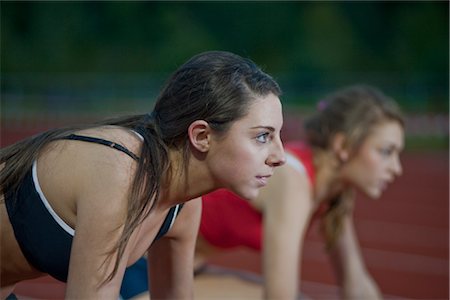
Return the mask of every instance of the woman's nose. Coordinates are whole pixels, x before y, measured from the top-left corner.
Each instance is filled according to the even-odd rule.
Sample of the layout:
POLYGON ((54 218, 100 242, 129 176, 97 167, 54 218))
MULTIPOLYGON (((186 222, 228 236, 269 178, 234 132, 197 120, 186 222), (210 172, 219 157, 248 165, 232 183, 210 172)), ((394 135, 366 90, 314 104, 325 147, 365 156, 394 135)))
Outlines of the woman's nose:
POLYGON ((402 175, 402 171, 403 173, 401 162, 399 157, 397 156, 395 156, 392 166, 392 169, 395 175, 398 176, 402 175))
POLYGON ((267 161, 267 164, 271 166, 276 167, 283 165, 286 161, 285 153, 281 139, 279 139, 274 143, 273 144, 273 149, 270 154, 267 161))

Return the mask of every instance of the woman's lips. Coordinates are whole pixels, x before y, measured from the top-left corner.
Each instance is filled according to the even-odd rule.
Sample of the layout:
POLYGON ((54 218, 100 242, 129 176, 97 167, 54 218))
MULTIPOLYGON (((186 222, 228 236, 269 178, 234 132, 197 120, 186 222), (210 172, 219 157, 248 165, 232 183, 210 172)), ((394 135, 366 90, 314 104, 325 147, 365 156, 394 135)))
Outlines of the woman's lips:
POLYGON ((256 178, 260 186, 266 186, 268 182, 268 179, 272 176, 270 175, 265 175, 263 176, 256 176, 256 178))

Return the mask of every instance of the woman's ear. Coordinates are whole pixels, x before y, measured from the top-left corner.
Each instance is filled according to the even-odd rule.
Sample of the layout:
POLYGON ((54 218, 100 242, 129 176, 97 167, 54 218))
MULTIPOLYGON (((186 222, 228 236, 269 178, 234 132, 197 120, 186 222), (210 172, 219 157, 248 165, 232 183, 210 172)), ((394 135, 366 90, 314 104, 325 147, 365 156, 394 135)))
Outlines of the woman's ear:
POLYGON ((332 149, 336 156, 341 162, 345 162, 348 160, 349 156, 349 151, 345 134, 341 133, 337 133, 333 138, 332 143, 332 149))
POLYGON ((201 152, 205 152, 209 151, 211 134, 211 129, 209 125, 206 121, 202 120, 197 120, 192 122, 188 129, 188 133, 190 142, 192 146, 196 149, 201 152))

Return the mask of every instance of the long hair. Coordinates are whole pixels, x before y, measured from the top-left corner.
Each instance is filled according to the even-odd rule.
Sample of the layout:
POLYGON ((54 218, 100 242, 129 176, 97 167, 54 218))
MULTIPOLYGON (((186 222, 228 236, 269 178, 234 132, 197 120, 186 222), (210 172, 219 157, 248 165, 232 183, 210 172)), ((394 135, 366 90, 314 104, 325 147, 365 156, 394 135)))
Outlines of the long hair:
MULTIPOLYGON (((311 146, 319 151, 330 151, 333 138, 337 133, 343 133, 346 137, 349 146, 353 153, 359 148, 370 133, 373 127, 383 121, 396 121, 404 128, 404 120, 399 108, 395 101, 385 95, 379 90, 374 87, 366 85, 355 85, 340 90, 327 96, 318 103, 318 112, 309 119, 305 121, 305 129, 306 137, 311 146)), ((327 242, 327 248, 333 247, 342 229, 342 221, 345 214, 349 212, 353 204, 353 200, 354 196, 352 191, 345 191, 333 199, 329 203, 329 207, 323 218, 322 226, 327 242)))
POLYGON ((228 52, 218 51, 211 51, 199 54, 193 57, 180 67, 169 79, 160 93, 151 114, 143 114, 112 119, 93 124, 51 130, 19 142, 0 150, 0 164, 6 163, 0 173, 0 193, 9 193, 17 188, 43 147, 72 133, 85 128, 91 128, 106 125, 115 125, 141 132, 144 139, 139 155, 138 165, 129 192, 126 217, 123 227, 123 231, 115 247, 108 253, 107 260, 115 256, 114 269, 104 282, 111 280, 117 272, 120 258, 132 233, 157 203, 161 188, 161 182, 171 169, 168 154, 170 149, 182 152, 186 169, 190 157, 189 142, 187 131, 190 124, 199 119, 207 121, 215 132, 225 135, 231 123, 247 115, 250 104, 258 97, 270 94, 281 95, 281 89, 273 78, 265 73, 250 60, 228 52))

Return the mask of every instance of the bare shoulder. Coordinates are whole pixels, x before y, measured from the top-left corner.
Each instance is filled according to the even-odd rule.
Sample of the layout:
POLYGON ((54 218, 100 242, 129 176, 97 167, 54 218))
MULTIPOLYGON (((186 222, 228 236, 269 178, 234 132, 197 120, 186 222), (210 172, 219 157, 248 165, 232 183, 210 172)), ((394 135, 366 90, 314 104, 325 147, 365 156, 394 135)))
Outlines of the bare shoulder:
MULTIPOLYGON (((109 196, 107 201, 122 197, 126 197, 134 177, 137 166, 137 161, 124 152, 114 148, 102 145, 89 143, 78 143, 73 150, 77 151, 79 157, 82 164, 76 174, 78 180, 74 181, 79 184, 76 187, 81 195, 84 193, 94 194, 100 191, 109 196)), ((136 134, 126 129, 113 126, 94 129, 90 131, 78 133, 84 135, 103 139, 122 146, 135 155, 139 155, 140 149, 142 143, 136 134)))
POLYGON ((256 202, 260 210, 265 209, 274 201, 279 203, 289 201, 299 201, 299 198, 309 202, 312 198, 312 189, 306 172, 300 172, 295 168, 288 164, 286 164, 275 169, 274 175, 270 179, 267 186, 262 189, 259 196, 256 200, 256 202))
MULTIPOLYGON (((45 193, 55 207, 62 206, 63 216, 67 206, 72 207, 72 211, 78 210, 83 199, 89 200, 90 205, 103 203, 112 208, 117 204, 122 206, 130 187, 134 176, 137 165, 136 160, 122 151, 100 144, 74 140, 60 140, 49 145, 38 158, 37 164, 39 180, 45 193)), ((93 128, 77 132, 77 134, 107 140, 121 145, 133 153, 139 153, 141 142, 134 133, 124 128, 108 126, 108 127, 93 128)))
POLYGON ((264 229, 266 234, 277 240, 284 239, 292 241, 296 241, 305 227, 313 213, 313 202, 312 191, 307 174, 302 173, 288 165, 283 165, 277 169, 271 182, 260 195, 264 205, 263 210, 264 229), (271 236, 275 233, 275 237, 271 236))
MULTIPOLYGON (((123 151, 102 145, 90 143, 78 143, 77 147, 83 147, 87 155, 92 158, 92 163, 89 167, 96 169, 100 165, 104 167, 104 171, 108 173, 112 171, 108 177, 120 179, 124 179, 122 176, 129 177, 134 170, 134 166, 136 165, 136 160, 123 151)), ((142 143, 142 141, 136 133, 127 129, 115 126, 104 126, 79 132, 79 134, 106 140, 123 147, 137 156, 139 156, 142 143)), ((101 172, 103 170, 97 170, 101 172)))

